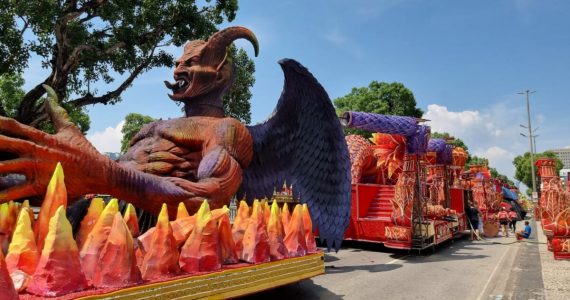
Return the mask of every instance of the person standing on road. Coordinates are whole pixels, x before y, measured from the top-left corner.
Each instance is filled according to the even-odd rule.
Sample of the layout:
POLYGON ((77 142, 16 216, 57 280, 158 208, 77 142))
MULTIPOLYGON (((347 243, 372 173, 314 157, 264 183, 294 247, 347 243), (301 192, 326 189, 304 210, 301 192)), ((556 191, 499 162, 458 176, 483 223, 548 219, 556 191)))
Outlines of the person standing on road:
POLYGON ((504 207, 501 207, 501 209, 497 215, 498 220, 503 234, 503 237, 509 237, 508 227, 507 229, 507 227, 510 222, 509 214, 507 212, 504 207))
POLYGON ((479 217, 480 213, 478 209, 474 204, 475 203, 471 202, 469 204, 469 212, 468 217, 469 215, 469 221, 471 225, 471 236, 470 240, 474 240, 475 239, 480 240, 479 231, 479 217))
POLYGON ((515 208, 511 208, 508 214, 510 221, 509 227, 512 231, 514 234, 516 231, 516 224, 519 218, 517 212, 513 209, 515 208))

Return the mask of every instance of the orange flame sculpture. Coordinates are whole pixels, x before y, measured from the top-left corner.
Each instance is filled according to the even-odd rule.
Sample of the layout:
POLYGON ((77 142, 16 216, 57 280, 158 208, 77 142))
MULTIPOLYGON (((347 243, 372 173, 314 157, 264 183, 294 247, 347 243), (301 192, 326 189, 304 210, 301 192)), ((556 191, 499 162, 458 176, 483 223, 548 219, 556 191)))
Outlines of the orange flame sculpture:
POLYGON ((263 209, 264 222, 267 226, 271 213, 271 209, 267 199, 265 199, 261 201, 262 211, 263 209))
POLYGON ((7 203, 0 204, 0 251, 6 250, 8 246, 14 230, 18 216, 18 207, 12 200, 7 203))
POLYGON ((19 211, 12 241, 5 261, 0 250, 0 300, 18 298, 17 291, 24 291, 42 297, 59 296, 89 288, 120 288, 146 281, 162 280, 180 273, 182 269, 186 273, 210 272, 221 269, 223 265, 236 263, 240 260, 249 263, 261 263, 298 256, 317 251, 312 229, 312 223, 307 205, 297 205, 291 215, 286 203, 281 213, 275 200, 270 206, 267 201, 255 200, 251 209, 242 200, 232 229, 227 206, 212 211, 206 200, 194 216, 188 216, 185 207, 180 205, 176 220, 169 221, 167 205, 163 204, 156 226, 137 238, 132 237, 138 233, 134 208, 131 204, 126 208, 125 216, 121 216, 117 199, 112 199, 106 206, 101 198, 94 198, 84 218, 77 238, 83 243, 80 252, 73 238, 71 225, 66 217, 64 197, 58 194, 65 192, 62 169, 60 165, 53 174, 49 195, 41 215, 44 219, 57 203, 61 203, 49 221, 43 248, 40 252, 36 244, 28 202, 18 209, 19 204, 11 202, 1 206, 0 212, 4 226, 8 228, 6 218, 19 211), (241 252, 238 253, 237 241, 241 242, 241 252))
POLYGON ((252 208, 252 213, 243 237, 243 249, 239 257, 242 260, 249 263, 261 263, 270 261, 270 256, 269 239, 266 225, 264 221, 264 217, 262 212, 262 208, 258 200, 254 200, 252 208))
POLYGON ((271 261, 283 259, 288 257, 288 251, 283 242, 284 238, 284 230, 279 211, 279 208, 275 200, 271 206, 270 216, 268 220, 267 228, 269 241, 270 253, 270 257, 271 261))
POLYGON ((221 248, 219 244, 219 236, 217 223, 210 210, 208 202, 205 200, 196 214, 196 222, 193 230, 189 237, 183 246, 180 254, 179 263, 182 270, 189 273, 212 271, 220 269, 222 264, 221 253, 221 248))
POLYGON ((288 228, 286 228, 286 233, 284 241, 285 245, 288 250, 289 256, 292 257, 304 256, 307 251, 307 246, 305 236, 305 232, 303 224, 303 220, 302 209, 301 205, 296 205, 291 218, 288 228))
MULTIPOLYGON (((229 213, 225 213, 227 214, 223 214, 218 223, 219 243, 221 248, 222 264, 234 264, 238 262, 238 259, 235 244, 233 237, 232 230, 230 222, 229 213)), ((228 211, 229 212, 226 206, 224 206, 228 211)))
POLYGON ((38 249, 43 249, 44 241, 49 227, 48 225, 57 208, 62 205, 67 209, 67 192, 64 181, 64 175, 62 167, 60 163, 58 163, 47 187, 46 195, 42 204, 38 218, 34 228, 38 249))
POLYGON ((136 263, 133 238, 130 229, 119 212, 116 212, 113 218, 109 235, 103 247, 100 252, 99 259, 92 281, 93 286, 98 287, 123 287, 141 281, 141 275, 136 263))
POLYGON ((177 247, 179 248, 183 245, 190 235, 194 228, 196 219, 196 216, 190 216, 184 217, 170 222, 172 228, 173 234, 177 247))
POLYGON ((6 262, 9 272, 13 273, 17 271, 21 271, 30 276, 34 273, 39 259, 40 254, 36 245, 31 225, 29 214, 29 208, 24 207, 20 212, 12 240, 6 258, 6 262))
POLYGON ((235 244, 237 256, 240 258, 243 250, 243 238, 248 225, 250 214, 250 210, 246 202, 242 200, 239 205, 233 225, 232 232, 233 237, 235 244))
POLYGON ((307 204, 306 203, 302 205, 302 214, 304 233, 305 238, 307 247, 307 251, 310 253, 314 253, 317 252, 317 248, 315 238, 313 232, 313 227, 312 222, 307 204))
POLYGON ((79 230, 76 237, 76 241, 80 250, 83 246, 86 240, 88 235, 94 227, 102 212, 105 207, 105 205, 102 198, 93 198, 90 203, 87 213, 81 222, 79 230))
POLYGON ((190 216, 188 212, 184 203, 182 202, 180 202, 177 209, 177 213, 176 218, 177 220, 180 219, 190 216))
POLYGON ((104 209, 84 243, 80 251, 81 263, 86 278, 90 283, 92 280, 94 275, 99 267, 99 263, 102 249, 103 249, 110 234, 115 215, 119 211, 117 199, 112 199, 104 209))
POLYGON ((289 226, 290 221, 291 217, 291 214, 289 209, 287 203, 284 203, 281 213, 281 218, 284 230, 286 231, 289 226))
POLYGON ((126 224, 133 238, 139 237, 140 233, 135 207, 131 204, 129 203, 125 211, 124 216, 124 221, 126 224))
POLYGON ((1 290, 0 299, 4 300, 14 300, 19 299, 19 297, 8 271, 6 265, 2 251, 0 251, 0 284, 1 290))
POLYGON ((31 223, 33 229, 35 218, 35 216, 33 211, 31 207, 30 208, 29 200, 24 200, 22 203, 20 210, 21 209, 26 208, 28 209, 29 219, 31 223))
POLYGON ((178 264, 179 254, 173 234, 171 226, 169 222, 168 212, 166 204, 163 204, 152 237, 151 242, 149 247, 144 249, 144 257, 141 266, 142 279, 147 280, 154 280, 178 274, 181 271, 178 264))
POLYGON ((37 267, 27 290, 30 293, 44 297, 49 296, 53 297, 66 294, 71 292, 83 290, 88 287, 87 281, 81 269, 78 247, 73 239, 72 228, 66 217, 64 205, 60 205, 49 222, 49 226, 44 245, 37 267))

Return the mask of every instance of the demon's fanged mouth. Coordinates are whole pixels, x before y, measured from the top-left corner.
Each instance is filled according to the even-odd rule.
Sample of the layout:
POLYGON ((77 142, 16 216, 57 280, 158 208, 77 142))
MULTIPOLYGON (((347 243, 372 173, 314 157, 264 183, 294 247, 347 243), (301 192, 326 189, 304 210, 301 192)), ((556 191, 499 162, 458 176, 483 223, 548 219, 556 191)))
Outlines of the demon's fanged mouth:
POLYGON ((191 76, 187 75, 183 75, 181 76, 176 76, 175 79, 176 81, 173 83, 167 82, 169 81, 164 81, 166 87, 172 90, 174 95, 181 94, 185 92, 186 92, 192 81, 191 76))

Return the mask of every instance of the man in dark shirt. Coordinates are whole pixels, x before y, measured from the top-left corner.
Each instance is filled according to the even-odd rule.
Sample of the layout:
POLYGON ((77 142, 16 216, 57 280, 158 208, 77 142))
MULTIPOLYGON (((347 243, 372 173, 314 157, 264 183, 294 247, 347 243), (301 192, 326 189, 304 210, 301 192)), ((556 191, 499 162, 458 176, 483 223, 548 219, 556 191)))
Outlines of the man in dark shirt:
POLYGON ((480 213, 478 209, 474 204, 475 203, 471 202, 470 203, 468 211, 469 222, 471 223, 471 240, 475 239, 480 240, 479 229, 479 215, 480 213))

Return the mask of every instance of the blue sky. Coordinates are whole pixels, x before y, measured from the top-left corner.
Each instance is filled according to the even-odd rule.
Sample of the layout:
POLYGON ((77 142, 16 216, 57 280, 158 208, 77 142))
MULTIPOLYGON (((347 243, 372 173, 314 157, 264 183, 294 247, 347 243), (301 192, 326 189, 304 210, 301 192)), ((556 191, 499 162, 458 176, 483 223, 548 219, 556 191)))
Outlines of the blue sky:
MULTIPOLYGON (((280 58, 294 58, 306 66, 324 86, 332 99, 347 94, 354 87, 366 86, 373 80, 402 83, 411 89, 434 130, 449 132, 467 143, 471 153, 488 157, 500 172, 512 177, 514 173, 511 160, 528 149, 528 141, 521 137, 519 124, 526 124, 526 109, 524 97, 516 93, 528 89, 538 91, 530 97, 534 126, 538 126, 537 151, 570 146, 570 136, 568 132, 570 67, 570 1, 515 0, 511 1, 468 1, 388 0, 366 1, 257 1, 241 1, 236 19, 227 25, 247 26, 255 32, 260 43, 260 56, 256 58, 256 83, 253 89, 252 118, 254 123, 264 120, 273 110, 282 88, 283 76, 277 62, 280 58)), ((95 106, 89 108, 93 126, 88 136, 101 151, 118 151, 119 125, 127 113, 136 112, 159 118, 179 117, 181 109, 166 97, 167 91, 161 81, 172 79, 172 70, 164 68, 144 73, 123 96, 123 102, 114 106, 95 106)), ((252 55, 252 46, 245 42, 237 43, 252 55)), ((35 74, 30 74, 27 85, 32 83, 35 74)), ((182 49, 172 48, 177 57, 182 49)))

